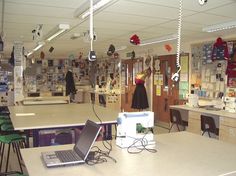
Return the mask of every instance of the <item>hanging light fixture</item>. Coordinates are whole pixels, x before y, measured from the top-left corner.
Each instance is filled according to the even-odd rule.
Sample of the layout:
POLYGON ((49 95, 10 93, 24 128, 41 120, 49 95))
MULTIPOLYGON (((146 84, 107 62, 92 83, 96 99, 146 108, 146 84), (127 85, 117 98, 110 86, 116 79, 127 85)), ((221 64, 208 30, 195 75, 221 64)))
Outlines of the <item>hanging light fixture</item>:
POLYGON ((172 35, 168 35, 160 37, 147 40, 142 41, 140 45, 139 43, 139 46, 143 46, 153 44, 160 43, 168 41, 176 40, 177 38, 177 34, 170 34, 172 35))
POLYGON ((213 25, 207 26, 203 28, 202 29, 203 32, 215 32, 223 30, 227 30, 229 29, 236 28, 236 21, 228 21, 230 22, 221 23, 213 25))
POLYGON ((58 25, 54 28, 46 35, 46 39, 45 40, 49 42, 50 41, 54 39, 66 31, 70 29, 70 25, 68 24, 60 24, 58 25))

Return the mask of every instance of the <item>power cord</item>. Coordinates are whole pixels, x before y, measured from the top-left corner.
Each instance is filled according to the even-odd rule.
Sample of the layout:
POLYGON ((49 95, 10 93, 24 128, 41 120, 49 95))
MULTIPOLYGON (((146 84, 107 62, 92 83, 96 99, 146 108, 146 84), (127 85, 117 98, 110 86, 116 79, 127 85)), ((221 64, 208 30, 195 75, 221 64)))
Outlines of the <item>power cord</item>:
POLYGON ((172 75, 171 79, 176 82, 180 81, 179 80, 179 74, 181 70, 180 58, 181 46, 181 37, 182 21, 182 0, 179 0, 179 9, 178 24, 178 28, 177 43, 177 51, 176 66, 178 70, 177 71, 177 72, 172 75))
MULTIPOLYGON (((112 150, 112 144, 110 140, 110 142, 106 140, 104 140, 106 141, 102 140, 103 145, 108 151, 107 150, 108 156, 112 150)), ((103 123, 101 119, 96 112, 94 107, 94 103, 93 102, 92 107, 93 112, 99 121, 101 126, 102 124, 103 126, 103 123)), ((102 137, 103 139, 103 133, 101 133, 102 137)))
MULTIPOLYGON (((142 138, 136 138, 130 137, 134 139, 133 143, 127 148, 127 152, 131 154, 136 154, 140 153, 145 150, 152 153, 156 153, 158 151, 155 149, 151 149, 146 147, 150 144, 148 144, 148 140, 145 138, 149 131, 147 131, 142 138), (140 143, 141 145, 136 146, 137 143, 140 143), (134 150, 135 148, 135 152, 134 150)), ((129 137, 131 136, 126 136, 129 137)))
POLYGON ((111 159, 112 161, 116 163, 117 162, 114 158, 110 156, 109 152, 101 150, 98 146, 93 146, 90 153, 89 154, 87 158, 86 163, 89 165, 93 165, 103 163, 109 161, 106 159, 111 159))

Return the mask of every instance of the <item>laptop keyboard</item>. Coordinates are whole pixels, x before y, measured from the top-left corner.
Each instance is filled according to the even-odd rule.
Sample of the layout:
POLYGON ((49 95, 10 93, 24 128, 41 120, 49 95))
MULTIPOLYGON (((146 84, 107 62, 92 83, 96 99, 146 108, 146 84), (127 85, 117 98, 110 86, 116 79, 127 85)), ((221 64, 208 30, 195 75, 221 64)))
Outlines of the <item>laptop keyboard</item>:
POLYGON ((61 162, 67 162, 78 161, 82 159, 72 150, 64 150, 62 151, 57 151, 55 152, 57 157, 59 158, 61 162))

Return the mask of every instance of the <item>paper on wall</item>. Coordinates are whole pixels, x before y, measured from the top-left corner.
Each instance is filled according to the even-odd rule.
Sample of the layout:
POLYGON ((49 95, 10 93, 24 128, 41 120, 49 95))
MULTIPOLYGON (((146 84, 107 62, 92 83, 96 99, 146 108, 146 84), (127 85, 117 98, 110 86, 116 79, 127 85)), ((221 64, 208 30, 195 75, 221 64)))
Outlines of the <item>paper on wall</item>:
POLYGON ((161 86, 160 85, 156 85, 156 96, 161 96, 161 86))
POLYGON ((210 81, 211 83, 215 83, 216 81, 216 76, 215 75, 211 75, 211 80, 210 81))
POLYGON ((159 83, 159 85, 163 85, 163 74, 159 74, 159 79, 158 77, 159 83))
POLYGON ((181 73, 180 76, 180 81, 188 81, 188 74, 186 73, 181 73))
POLYGON ((159 79, 158 81, 159 75, 158 74, 154 74, 154 85, 158 85, 159 83, 159 79))

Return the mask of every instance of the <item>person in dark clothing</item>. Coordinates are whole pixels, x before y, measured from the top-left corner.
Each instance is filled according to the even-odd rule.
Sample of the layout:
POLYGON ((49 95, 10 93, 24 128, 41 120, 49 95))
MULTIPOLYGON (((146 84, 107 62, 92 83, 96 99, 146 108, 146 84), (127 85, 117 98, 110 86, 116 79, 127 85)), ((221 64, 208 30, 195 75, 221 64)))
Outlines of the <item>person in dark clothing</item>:
POLYGON ((66 96, 67 96, 69 95, 72 102, 74 100, 74 96, 76 92, 75 84, 73 75, 72 70, 69 69, 66 74, 65 81, 66 79, 66 96))

